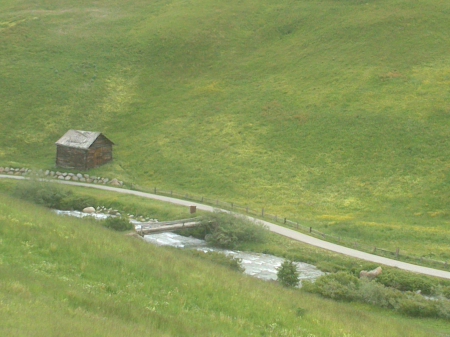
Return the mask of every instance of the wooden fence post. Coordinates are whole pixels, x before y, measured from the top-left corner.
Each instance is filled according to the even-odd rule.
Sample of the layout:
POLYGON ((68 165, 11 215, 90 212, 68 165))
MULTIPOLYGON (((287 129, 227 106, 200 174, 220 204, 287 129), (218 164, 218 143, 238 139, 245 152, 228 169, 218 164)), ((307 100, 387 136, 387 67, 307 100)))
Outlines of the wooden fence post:
POLYGON ((376 253, 377 249, 375 246, 373 252, 376 253))
POLYGON ((286 218, 284 218, 284 224, 286 224, 286 218))
POLYGON ((310 227, 309 230, 310 233, 312 233, 312 227, 310 227))
POLYGON ((397 248, 396 251, 396 258, 399 259, 399 248, 397 248))

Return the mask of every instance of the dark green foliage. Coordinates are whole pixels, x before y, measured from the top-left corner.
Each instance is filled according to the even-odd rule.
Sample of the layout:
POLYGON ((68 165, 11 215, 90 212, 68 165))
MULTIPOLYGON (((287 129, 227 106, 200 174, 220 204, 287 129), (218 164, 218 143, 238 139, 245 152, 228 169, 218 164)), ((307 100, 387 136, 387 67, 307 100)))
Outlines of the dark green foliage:
POLYGON ((214 263, 227 267, 231 269, 239 272, 243 272, 245 270, 244 269, 241 264, 241 259, 235 258, 226 255, 218 252, 205 252, 194 250, 190 250, 189 253, 193 255, 213 262, 214 263))
POLYGON ((134 227, 126 217, 109 217, 108 219, 104 220, 104 221, 103 225, 108 228, 118 231, 125 231, 134 229, 134 227))
POLYGON ((15 195, 20 198, 52 209, 69 210, 81 210, 88 206, 97 205, 96 199, 92 197, 79 195, 74 193, 64 186, 56 183, 40 181, 34 179, 16 185, 15 195))
POLYGON ((243 217, 221 212, 215 212, 202 217, 202 223, 200 227, 203 232, 205 240, 211 245, 223 248, 235 248, 239 243, 252 242, 264 242, 267 231, 265 227, 257 224, 243 217))
POLYGON ((285 260, 281 265, 281 266, 277 268, 277 278, 280 283, 281 284, 286 287, 296 287, 299 283, 299 273, 296 266, 293 261, 289 260, 285 260))
POLYGON ((402 293, 397 290, 390 288, 386 287, 381 284, 364 279, 365 280, 361 280, 360 286, 358 290, 359 298, 360 301, 383 308, 396 309, 398 308, 398 302, 402 297, 402 293))
POLYGON ((450 286, 445 286, 443 287, 442 287, 441 291, 442 295, 448 299, 450 299, 450 286))
POLYGON ((399 304, 399 311, 409 316, 418 317, 439 317, 439 305, 437 302, 425 300, 419 296, 411 297, 402 299, 399 304))
POLYGON ((309 292, 317 293, 325 297, 345 301, 355 301, 370 304, 379 307, 393 310, 409 316, 418 317, 434 317, 450 319, 450 302, 447 300, 428 299, 414 292, 407 291, 403 292, 394 288, 387 287, 380 283, 373 281, 361 280, 350 274, 343 272, 321 276, 315 283, 309 282, 304 282, 303 289, 309 292))
POLYGON ((15 191, 15 195, 20 198, 31 202, 51 208, 56 209, 62 209, 62 204, 64 203, 64 199, 68 198, 72 194, 58 184, 42 182, 37 180, 31 180, 23 184, 18 184, 15 191))
POLYGON ((430 279, 426 277, 410 273, 403 273, 393 272, 389 270, 385 270, 376 280, 376 281, 388 287, 392 287, 401 291, 410 291, 414 292, 420 290, 422 294, 428 295, 433 293, 434 289, 437 285, 437 282, 430 279))
POLYGON ((322 296, 337 300, 349 301, 353 300, 357 297, 356 293, 360 285, 360 280, 356 277, 352 275, 345 272, 336 272, 338 273, 326 275, 318 278, 314 284, 309 283, 305 283, 305 288, 306 290, 321 294, 322 296))
POLYGON ((62 199, 60 205, 60 209, 73 210, 78 210, 80 211, 87 207, 95 205, 98 205, 98 202, 92 197, 78 195, 74 193, 69 193, 66 197, 62 199))

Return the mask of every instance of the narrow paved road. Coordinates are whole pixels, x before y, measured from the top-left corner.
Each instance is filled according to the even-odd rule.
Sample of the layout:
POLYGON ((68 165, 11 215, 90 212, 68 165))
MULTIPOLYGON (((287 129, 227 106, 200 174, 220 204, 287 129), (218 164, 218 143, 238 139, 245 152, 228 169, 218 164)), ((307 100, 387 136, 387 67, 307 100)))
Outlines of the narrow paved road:
MULTIPOLYGON (((341 246, 312 237, 281 226, 248 216, 246 217, 252 220, 260 222, 267 226, 272 232, 314 246, 338 253, 348 256, 380 264, 393 267, 412 272, 446 279, 450 279, 450 272, 439 270, 398 261, 363 252, 353 249, 341 246)), ((194 202, 137 191, 102 185, 59 180, 47 180, 50 182, 54 182, 63 184, 97 189, 109 191, 117 193, 128 194, 161 201, 183 206, 196 206, 199 210, 211 212, 218 209, 214 207, 194 202)), ((5 178, 22 180, 26 178, 20 176, 4 175, 0 175, 0 179, 5 178)), ((226 209, 221 211, 229 212, 226 209)))

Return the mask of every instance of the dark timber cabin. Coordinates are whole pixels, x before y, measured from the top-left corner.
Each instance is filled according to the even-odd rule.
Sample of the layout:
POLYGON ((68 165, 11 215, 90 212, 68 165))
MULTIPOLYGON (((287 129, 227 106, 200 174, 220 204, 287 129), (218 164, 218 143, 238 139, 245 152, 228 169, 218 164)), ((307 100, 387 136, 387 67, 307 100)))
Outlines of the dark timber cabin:
POLYGON ((99 132, 95 132, 74 130, 70 130, 55 143, 57 147, 56 162, 56 166, 62 168, 84 170, 88 170, 102 165, 112 161, 112 146, 115 144, 99 132))

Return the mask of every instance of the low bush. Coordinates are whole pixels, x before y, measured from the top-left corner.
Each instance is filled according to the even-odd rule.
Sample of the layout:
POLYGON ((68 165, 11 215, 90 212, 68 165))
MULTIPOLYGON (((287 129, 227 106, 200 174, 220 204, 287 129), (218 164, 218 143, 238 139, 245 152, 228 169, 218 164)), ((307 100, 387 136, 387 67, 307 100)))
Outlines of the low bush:
POLYGON ((223 248, 235 248, 239 243, 252 242, 263 242, 266 236, 267 230, 264 226, 255 223, 243 217, 221 212, 215 212, 202 217, 200 227, 197 231, 197 233, 203 233, 206 241, 211 245, 223 248))
POLYGON ((408 291, 415 292, 420 290, 422 294, 430 295, 434 293, 434 290, 437 285, 437 282, 435 282, 429 278, 414 274, 410 273, 404 273, 394 272, 390 270, 384 270, 382 274, 376 279, 376 281, 388 287, 394 288, 401 291, 408 291))
POLYGON ((82 196, 72 193, 71 193, 62 199, 60 205, 60 209, 67 210, 78 210, 80 211, 87 207, 95 205, 98 205, 98 201, 94 200, 96 199, 91 197, 86 196, 82 196))
POLYGON ((281 284, 286 287, 296 287, 299 283, 300 279, 299 278, 299 273, 296 266, 293 261, 289 260, 285 260, 277 270, 277 278, 280 283, 281 284))
POLYGON ((360 285, 360 280, 354 276, 345 272, 338 272, 334 274, 330 274, 319 277, 314 283, 305 282, 304 286, 305 290, 312 292, 317 293, 325 297, 330 298, 336 300, 351 301, 357 298, 357 291, 360 285))
POLYGON ((443 286, 441 289, 441 293, 445 298, 450 299, 450 286, 443 286))
POLYGON ((384 308, 397 310, 399 307, 399 303, 403 297, 403 293, 395 289, 387 287, 379 283, 371 281, 365 279, 360 281, 360 286, 358 290, 357 297, 359 301, 380 307, 384 308))
POLYGON ((356 301, 373 305, 383 308, 391 309, 406 315, 416 317, 430 317, 450 319, 450 301, 446 300, 428 299, 414 292, 409 291, 403 292, 397 289, 386 286, 378 282, 366 280, 360 280, 351 274, 343 272, 326 275, 317 279, 315 283, 309 282, 304 282, 303 287, 305 291, 317 293, 325 297, 337 300, 350 301, 356 301))
POLYGON ((436 302, 418 298, 421 296, 417 296, 413 297, 411 296, 402 299, 399 303, 400 304, 399 309, 400 312, 409 316, 418 317, 439 317, 439 307, 436 302))
POLYGON ((103 221, 103 223, 104 227, 118 231, 125 231, 134 229, 134 227, 126 217, 110 217, 103 221))
POLYGON ((68 198, 71 194, 70 192, 59 185, 52 183, 42 182, 38 180, 31 180, 17 185, 14 194, 15 196, 28 201, 51 208, 56 209, 61 209, 64 202, 64 199, 68 198))

